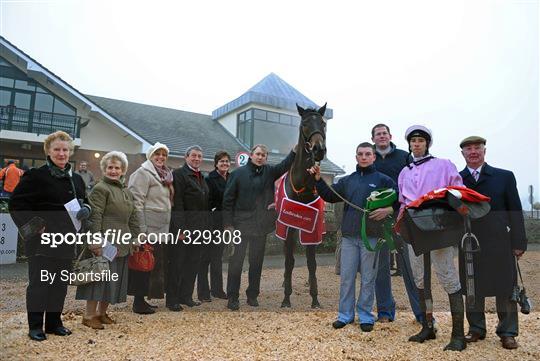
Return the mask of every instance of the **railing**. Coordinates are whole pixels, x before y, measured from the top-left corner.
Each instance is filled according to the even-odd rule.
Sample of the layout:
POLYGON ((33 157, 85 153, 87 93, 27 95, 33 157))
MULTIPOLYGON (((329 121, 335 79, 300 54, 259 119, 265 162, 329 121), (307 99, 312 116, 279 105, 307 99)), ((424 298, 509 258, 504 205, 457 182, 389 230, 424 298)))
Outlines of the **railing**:
POLYGON ((58 114, 47 112, 34 111, 25 109, 18 109, 12 106, 0 106, 0 129, 31 133, 35 133, 38 135, 49 134, 58 130, 64 131, 74 138, 80 138, 80 122, 81 118, 77 116, 58 114))

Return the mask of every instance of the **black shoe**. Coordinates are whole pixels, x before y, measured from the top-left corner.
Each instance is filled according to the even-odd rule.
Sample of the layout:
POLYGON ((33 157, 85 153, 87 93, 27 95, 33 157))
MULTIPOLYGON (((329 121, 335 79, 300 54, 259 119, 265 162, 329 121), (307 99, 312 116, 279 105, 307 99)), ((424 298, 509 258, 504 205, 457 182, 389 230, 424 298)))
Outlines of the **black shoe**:
POLYGON ((134 302, 132 309, 134 313, 141 314, 151 314, 155 313, 155 310, 152 308, 143 303, 144 304, 137 304, 137 306, 134 302))
POLYGON ((332 325, 334 329, 340 329, 346 326, 348 324, 341 321, 337 320, 333 322, 332 325))
POLYGON ((45 334, 42 329, 32 329, 34 330, 30 330, 28 334, 29 338, 35 341, 43 341, 47 339, 47 338, 45 334))
POLYGON ((65 336, 70 335, 73 333, 69 329, 63 326, 58 326, 58 327, 51 329, 46 329, 45 332, 50 334, 54 334, 58 336, 65 336))
POLYGON ((427 323, 423 323, 422 328, 420 332, 412 336, 407 339, 411 342, 413 342, 422 343, 427 340, 436 339, 436 334, 434 328, 427 325, 427 323))
POLYGON ((238 299, 229 299, 227 304, 227 308, 233 311, 235 311, 239 310, 239 303, 238 299))
POLYGON ((211 294, 214 298, 223 299, 227 299, 227 296, 225 292, 223 291, 219 292, 212 292, 211 294))
POLYGON ((181 301, 180 303, 185 305, 189 307, 200 306, 201 304, 202 303, 197 301, 191 300, 184 300, 186 301, 181 301))
POLYGON ((183 310, 183 307, 179 304, 175 304, 167 306, 168 309, 173 312, 179 312, 183 310))
POLYGON ((254 298, 249 298, 248 296, 247 300, 247 304, 253 307, 258 307, 259 305, 258 301, 256 297, 254 298))
POLYGON ((373 324, 363 323, 359 325, 361 326, 360 327, 363 332, 370 332, 372 331, 374 327, 373 324))

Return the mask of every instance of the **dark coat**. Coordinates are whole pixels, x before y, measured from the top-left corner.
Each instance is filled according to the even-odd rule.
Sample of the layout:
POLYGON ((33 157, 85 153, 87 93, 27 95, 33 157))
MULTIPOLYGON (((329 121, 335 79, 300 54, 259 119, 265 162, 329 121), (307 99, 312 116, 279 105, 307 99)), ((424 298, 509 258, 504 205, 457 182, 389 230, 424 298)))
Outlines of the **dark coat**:
MULTIPOLYGON (((377 189, 384 188, 392 188, 397 191, 396 183, 388 176, 376 170, 374 165, 364 168, 357 165, 356 171, 349 175, 340 179, 337 183, 333 184, 334 190, 340 194, 343 198, 360 207, 365 207, 367 200, 371 193, 377 189)), ((360 237, 361 224, 363 213, 353 208, 345 203, 341 228, 343 235, 355 237, 360 237)), ((331 203, 342 202, 342 199, 332 192, 322 178, 316 182, 316 190, 324 200, 331 203)))
POLYGON ((208 186, 202 175, 198 178, 193 170, 186 164, 184 166, 173 171, 173 177, 174 195, 171 219, 171 225, 170 230, 176 235, 179 229, 192 231, 197 230, 202 231, 209 228, 209 191, 208 186))
MULTIPOLYGON (((465 186, 491 198, 491 210, 485 217, 472 222, 472 230, 479 240, 481 252, 474 255, 474 266, 476 294, 480 296, 510 296, 516 277, 515 264, 512 249, 526 250, 527 246, 522 209, 514 175, 511 171, 495 168, 484 163, 477 183, 467 168, 460 172, 465 186)), ((462 252, 460 252, 460 273, 462 285, 465 286, 465 272, 462 252)))
MULTIPOLYGON (((209 208, 211 212, 211 217, 212 225, 213 229, 221 230, 223 227, 222 207, 223 197, 225 191, 227 180, 220 175, 216 170, 213 170, 205 179, 209 188, 209 208)), ((231 175, 228 173, 227 178, 231 175)))
POLYGON ((227 182, 223 200, 223 222, 224 226, 233 226, 239 229, 244 233, 255 235, 265 235, 271 231, 275 227, 276 213, 275 209, 267 209, 274 201, 274 184, 277 179, 288 171, 294 160, 295 153, 291 152, 283 161, 276 165, 264 165, 260 167, 253 164, 250 159, 246 165, 239 168, 232 172, 227 182))
POLYGON ((408 163, 408 159, 410 159, 410 155, 406 151, 396 148, 395 144, 390 142, 391 151, 383 157, 377 152, 375 152, 376 156, 376 159, 374 163, 375 168, 380 172, 390 177, 393 181, 397 183, 399 175, 401 171, 408 163))
MULTIPOLYGON (((71 173, 76 195, 74 195, 70 179, 53 177, 47 164, 39 168, 31 169, 24 173, 9 202, 9 209, 12 217, 17 227, 21 227, 35 217, 41 217, 45 222, 45 233, 77 233, 64 205, 74 199, 85 199, 85 185, 83 180, 77 173, 71 173)), ((63 243, 54 248, 47 244, 42 244, 40 234, 25 241, 26 256, 41 255, 65 259, 72 259, 75 253, 75 245, 63 243)))

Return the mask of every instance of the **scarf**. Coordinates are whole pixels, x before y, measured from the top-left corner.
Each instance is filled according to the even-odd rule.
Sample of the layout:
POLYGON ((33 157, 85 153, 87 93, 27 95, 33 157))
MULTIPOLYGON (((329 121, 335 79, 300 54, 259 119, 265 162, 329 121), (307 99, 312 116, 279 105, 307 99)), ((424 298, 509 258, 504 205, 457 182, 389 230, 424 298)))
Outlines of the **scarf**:
POLYGON ((48 155, 46 161, 50 171, 51 175, 56 178, 71 178, 72 173, 71 170, 71 165, 68 161, 64 169, 59 168, 51 159, 48 155))
POLYGON ((152 163, 163 185, 169 188, 170 192, 170 199, 172 203, 174 196, 173 177, 171 169, 164 165, 161 167, 156 164, 153 161, 152 163))

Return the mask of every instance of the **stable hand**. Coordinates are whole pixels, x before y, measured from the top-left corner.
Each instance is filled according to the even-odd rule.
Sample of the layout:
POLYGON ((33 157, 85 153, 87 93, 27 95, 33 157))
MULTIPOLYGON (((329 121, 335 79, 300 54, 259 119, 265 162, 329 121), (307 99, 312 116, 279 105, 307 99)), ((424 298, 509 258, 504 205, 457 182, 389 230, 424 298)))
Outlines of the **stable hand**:
POLYGON ((318 181, 321 179, 320 166, 316 165, 314 165, 314 166, 308 169, 307 168, 307 172, 314 176, 315 180, 318 181))
POLYGON ((393 213, 393 208, 391 207, 387 207, 383 208, 379 208, 374 210, 369 213, 369 218, 376 221, 380 221, 384 219, 388 216, 393 213))

